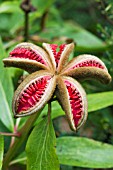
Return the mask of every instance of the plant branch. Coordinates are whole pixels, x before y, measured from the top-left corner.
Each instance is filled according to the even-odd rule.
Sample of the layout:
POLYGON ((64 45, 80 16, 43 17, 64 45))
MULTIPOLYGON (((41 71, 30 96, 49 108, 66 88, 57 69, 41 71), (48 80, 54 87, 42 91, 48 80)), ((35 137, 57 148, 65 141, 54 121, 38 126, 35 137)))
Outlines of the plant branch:
MULTIPOLYGON (((14 127, 14 132, 12 132, 16 134, 17 133, 18 135, 17 129, 18 131, 18 127, 20 120, 20 119, 19 117, 16 121, 16 123, 14 127)), ((12 136, 10 144, 10 146, 11 148, 15 140, 15 138, 16 137, 12 136)), ((22 135, 20 133, 19 133, 19 135, 22 135)), ((19 136, 19 137, 20 137, 20 136, 19 136)))
POLYGON ((20 137, 22 135, 18 132, 14 133, 0 132, 0 135, 9 136, 13 137, 11 136, 16 137, 20 137))
POLYGON ((28 12, 25 12, 25 22, 24 35, 24 41, 26 41, 27 42, 29 38, 29 32, 28 34, 29 30, 29 16, 28 12))
POLYGON ((12 146, 12 147, 9 148, 8 152, 7 152, 5 157, 3 161, 3 170, 7 170, 8 166, 10 162, 16 154, 24 142, 27 138, 30 131, 34 123, 39 116, 42 110, 43 109, 39 110, 39 112, 34 114, 33 116, 32 114, 26 122, 24 126, 20 129, 19 133, 21 134, 20 138, 16 138, 12 146))
POLYGON ((33 12, 37 9, 31 4, 30 0, 23 0, 23 1, 20 6, 21 8, 24 12, 25 16, 25 20, 24 33, 24 41, 28 41, 29 37, 29 13, 32 12, 33 12))
POLYGON ((45 28, 46 23, 48 12, 48 11, 45 11, 41 18, 40 28, 42 32, 45 28))

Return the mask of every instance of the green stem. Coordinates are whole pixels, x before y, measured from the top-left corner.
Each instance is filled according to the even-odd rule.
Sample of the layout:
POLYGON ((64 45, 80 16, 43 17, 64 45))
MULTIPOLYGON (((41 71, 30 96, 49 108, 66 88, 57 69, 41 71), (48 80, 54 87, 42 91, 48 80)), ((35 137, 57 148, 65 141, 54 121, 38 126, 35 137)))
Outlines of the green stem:
POLYGON ((14 143, 11 148, 9 148, 8 152, 7 152, 5 157, 3 161, 3 170, 7 170, 9 164, 12 159, 16 154, 24 142, 27 138, 30 131, 34 123, 40 114, 42 110, 43 109, 39 110, 39 112, 29 117, 29 118, 26 122, 24 126, 20 129, 19 133, 21 134, 20 138, 16 138, 14 143))
POLYGON ((48 104, 48 114, 47 112, 48 116, 48 122, 50 122, 51 118, 51 101, 49 101, 48 104))
POLYGON ((25 12, 25 23, 24 36, 24 41, 27 42, 29 38, 29 13, 27 12, 25 12))
POLYGON ((48 12, 49 11, 45 11, 43 15, 42 16, 40 26, 41 31, 43 31, 45 28, 47 18, 48 12))

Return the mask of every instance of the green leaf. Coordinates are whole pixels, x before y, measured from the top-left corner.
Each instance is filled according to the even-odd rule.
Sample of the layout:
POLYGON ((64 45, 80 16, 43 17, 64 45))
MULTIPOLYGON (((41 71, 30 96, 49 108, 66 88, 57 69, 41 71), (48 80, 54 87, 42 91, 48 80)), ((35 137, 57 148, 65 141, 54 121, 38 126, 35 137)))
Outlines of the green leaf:
POLYGON ((26 165, 27 158, 26 155, 25 151, 23 152, 18 156, 10 162, 10 165, 17 164, 17 163, 21 164, 25 164, 26 165))
MULTIPOLYGON (((110 92, 105 92, 90 94, 87 95, 88 103, 88 112, 97 111, 97 110, 105 108, 109 106, 113 105, 113 91, 108 91, 110 92)), ((65 114, 61 107, 57 101, 53 101, 55 102, 52 102, 52 118, 56 118, 57 117, 65 114)), ((45 107, 42 113, 43 113, 44 116, 47 112, 47 108, 45 107)))
POLYGON ((0 170, 2 167, 3 156, 4 150, 4 141, 3 136, 0 135, 0 170))
POLYGON ((59 159, 60 163, 66 165, 83 167, 92 168, 109 168, 113 167, 113 146, 108 144, 106 144, 89 139, 80 137, 63 137, 57 139, 57 152, 59 159))
POLYGON ((10 130, 13 131, 14 124, 13 121, 11 109, 12 103, 12 99, 14 91, 13 86, 13 85, 10 72, 9 73, 8 69, 4 68, 2 60, 6 55, 1 39, 0 40, 0 74, 1 72, 0 79, 0 99, 1 97, 0 104, 1 110, 0 115, 0 119, 5 126, 10 130))
POLYGON ((11 2, 13 1, 9 1, 1 3, 0 8, 0 13, 7 13, 18 12, 22 12, 19 5, 20 5, 20 2, 19 1, 15 1, 11 2))
MULTIPOLYGON (((97 110, 105 108, 109 106, 113 105, 113 91, 108 91, 110 92, 105 92, 90 94, 87 95, 88 103, 88 112, 97 111, 97 110)), ((52 119, 53 119, 60 116, 65 115, 65 114, 60 105, 57 101, 53 101, 55 102, 52 102, 52 119)), ((42 113, 38 120, 37 119, 38 123, 43 117, 43 116, 47 114, 47 105, 42 112, 42 113)))
POLYGON ((113 105, 113 91, 108 91, 110 92, 103 92, 99 93, 91 94, 88 95, 88 112, 94 111, 105 108, 106 107, 113 105))
POLYGON ((45 0, 37 0, 39 1, 35 0, 32 0, 32 3, 37 10, 36 12, 37 16, 41 16, 45 11, 49 9, 54 2, 56 0, 47 0, 49 1, 45 0))
MULTIPOLYGON (((107 144, 90 139, 85 138, 81 137, 60 137, 62 138, 57 138, 57 153, 60 163, 61 164, 66 165, 83 167, 88 168, 112 168, 113 166, 113 146, 109 144, 107 144)), ((26 157, 25 153, 22 153, 19 157, 21 159, 18 159, 18 157, 13 161, 12 160, 11 164, 20 163, 25 163, 26 159, 26 157)), ((31 142, 35 141, 34 140, 34 137, 33 139, 31 142)), ((34 143, 31 143, 31 147, 33 144, 34 143)), ((38 145, 38 140, 37 143, 38 145)), ((36 135, 38 135, 37 133, 36 135)), ((37 148, 36 149, 37 151, 37 148)))
POLYGON ((8 103, 6 97, 4 90, 0 81, 0 119, 2 122, 9 130, 13 131, 14 126, 13 119, 11 115, 11 114, 8 103))
POLYGON ((1 73, 2 75, 0 79, 1 82, 6 96, 10 109, 11 111, 12 109, 11 110, 12 107, 12 100, 14 92, 14 90, 12 80, 9 73, 11 72, 8 72, 7 68, 6 70, 3 70, 5 71, 1 73))
POLYGON ((2 60, 2 59, 6 57, 6 55, 2 42, 0 37, 0 74, 1 72, 0 76, 0 80, 2 84, 4 91, 6 95, 6 97, 8 101, 10 108, 11 110, 12 102, 12 98, 14 93, 13 82, 12 84, 11 74, 9 70, 7 69, 9 68, 4 68, 4 66, 2 60))
MULTIPOLYGON (((105 43, 100 39, 94 35, 77 24, 73 22, 63 22, 58 24, 58 22, 56 21, 49 21, 47 24, 45 32, 41 32, 40 35, 41 37, 51 39, 53 44, 53 40, 56 36, 58 42, 58 38, 61 44, 61 38, 64 39, 69 39, 67 38, 74 40, 75 44, 76 42, 76 48, 75 46, 76 51, 90 52, 93 51, 102 51, 102 48, 104 51, 107 47, 105 43)), ((54 43, 56 43, 55 41, 54 43)))
POLYGON ((52 123, 52 121, 50 121, 46 118, 40 122, 33 130, 28 140, 26 148, 27 158, 27 170, 59 170, 59 166, 57 157, 55 151, 56 142, 55 141, 55 135, 52 123))

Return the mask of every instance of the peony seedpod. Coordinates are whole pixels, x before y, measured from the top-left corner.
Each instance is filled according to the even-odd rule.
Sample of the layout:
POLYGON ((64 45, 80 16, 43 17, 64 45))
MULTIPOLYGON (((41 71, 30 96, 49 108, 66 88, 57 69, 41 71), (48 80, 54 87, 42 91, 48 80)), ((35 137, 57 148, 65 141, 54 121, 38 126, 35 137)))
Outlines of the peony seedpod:
POLYGON ((15 117, 20 117, 36 113, 39 109, 43 108, 47 102, 48 102, 55 94, 64 111, 69 122, 71 128, 75 131, 81 127, 85 122, 87 118, 87 101, 86 94, 83 88, 78 81, 88 79, 96 79, 105 84, 109 83, 112 80, 105 65, 100 59, 95 56, 87 54, 81 55, 72 59, 69 63, 68 61, 69 55, 73 51, 74 47, 74 43, 68 44, 63 44, 59 46, 55 44, 51 44, 43 43, 43 48, 37 46, 31 43, 25 43, 21 43, 15 47, 13 51, 11 51, 9 57, 3 60, 5 66, 11 66, 20 68, 25 70, 31 73, 25 79, 19 86, 15 92, 13 100, 13 111, 15 117), (59 47, 59 51, 57 50, 59 47))

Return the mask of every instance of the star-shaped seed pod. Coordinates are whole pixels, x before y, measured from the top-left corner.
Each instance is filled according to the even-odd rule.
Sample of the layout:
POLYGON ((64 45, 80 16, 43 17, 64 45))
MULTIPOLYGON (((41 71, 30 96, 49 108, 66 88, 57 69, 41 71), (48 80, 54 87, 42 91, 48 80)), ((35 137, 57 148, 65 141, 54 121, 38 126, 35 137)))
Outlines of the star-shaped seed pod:
POLYGON ((111 78, 104 63, 98 58, 92 55, 85 54, 77 57, 73 59, 68 63, 68 59, 70 54, 74 48, 74 43, 68 44, 64 44, 60 45, 58 51, 58 45, 52 44, 43 43, 43 48, 42 48, 31 43, 26 43, 21 43, 14 48, 14 50, 10 53, 9 57, 3 60, 5 66, 12 66, 20 68, 25 70, 31 73, 19 86, 15 92, 13 100, 13 112, 16 117, 20 117, 36 113, 39 109, 43 108, 46 103, 47 103, 55 94, 64 111, 65 112, 72 130, 76 131, 86 121, 87 117, 87 103, 86 94, 84 90, 78 81, 82 79, 96 79, 103 83, 108 84, 111 80, 111 78))

